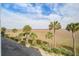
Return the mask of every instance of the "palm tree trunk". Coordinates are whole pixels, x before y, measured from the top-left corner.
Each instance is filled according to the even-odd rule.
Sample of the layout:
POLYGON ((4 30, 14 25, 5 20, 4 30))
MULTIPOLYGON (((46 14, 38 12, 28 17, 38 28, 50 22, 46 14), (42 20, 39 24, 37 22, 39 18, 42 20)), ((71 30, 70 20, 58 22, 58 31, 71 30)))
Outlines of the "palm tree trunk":
MULTIPOLYGON (((51 44, 49 39, 49 46, 51 50, 52 46, 53 37, 52 36, 51 41, 52 39, 51 44)), ((52 30, 49 30, 49 32, 52 32, 52 30)))
POLYGON ((32 43, 34 46, 35 42, 34 37, 33 39, 33 43, 32 43))
MULTIPOLYGON (((51 42, 51 49, 52 47, 52 40, 51 42)), ((53 38, 50 39, 53 40, 53 38)))
POLYGON ((27 39, 28 35, 25 35, 26 39, 25 45, 27 46, 28 42, 28 37, 27 39))
POLYGON ((52 38, 49 40, 49 47, 51 50, 52 46, 52 42, 50 40, 52 40, 52 38), (50 44, 50 42, 51 42, 51 43, 50 44))
POLYGON ((55 37, 55 28, 54 30, 54 48, 56 48, 56 44, 55 37))
POLYGON ((74 33, 72 31, 72 35, 73 43, 73 55, 76 56, 76 40, 74 38, 74 33))

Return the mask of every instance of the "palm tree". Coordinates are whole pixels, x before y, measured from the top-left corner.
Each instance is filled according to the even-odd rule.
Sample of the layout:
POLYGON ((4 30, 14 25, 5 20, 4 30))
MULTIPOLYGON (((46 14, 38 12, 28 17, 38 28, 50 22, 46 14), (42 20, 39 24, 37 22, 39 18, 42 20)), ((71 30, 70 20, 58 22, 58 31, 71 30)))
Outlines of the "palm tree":
POLYGON ((29 35, 32 29, 31 26, 27 25, 25 25, 23 29, 24 35, 25 33, 26 40, 26 44, 28 44, 29 35))
MULTIPOLYGON (((48 41, 51 42, 49 41, 52 40, 53 34, 52 32, 47 32, 47 34, 45 35, 47 39, 51 39, 48 41)), ((52 43, 51 46, 50 48, 52 48, 52 43)), ((50 42, 49 44, 50 47, 50 42)))
POLYGON ((76 57, 76 45, 75 34, 74 33, 79 30, 79 23, 71 23, 67 25, 66 30, 73 32, 72 33, 73 45, 73 53, 76 57))
POLYGON ((49 30, 53 30, 54 32, 54 46, 56 49, 56 45, 55 34, 56 30, 59 30, 61 27, 60 23, 57 21, 53 21, 55 22, 50 22, 49 26, 49 30))
POLYGON ((37 34, 36 34, 32 32, 30 35, 30 37, 33 41, 32 44, 34 45, 36 42, 37 37, 38 38, 37 34))
POLYGON ((19 39, 18 42, 18 43, 22 43, 20 42, 23 41, 23 33, 19 33, 21 34, 18 34, 17 38, 19 39))
POLYGON ((17 32, 17 29, 13 28, 15 29, 12 29, 12 32, 15 32, 13 33, 17 32))
POLYGON ((5 36, 6 29, 7 28, 3 27, 1 29, 1 36, 5 37, 3 36, 5 36))

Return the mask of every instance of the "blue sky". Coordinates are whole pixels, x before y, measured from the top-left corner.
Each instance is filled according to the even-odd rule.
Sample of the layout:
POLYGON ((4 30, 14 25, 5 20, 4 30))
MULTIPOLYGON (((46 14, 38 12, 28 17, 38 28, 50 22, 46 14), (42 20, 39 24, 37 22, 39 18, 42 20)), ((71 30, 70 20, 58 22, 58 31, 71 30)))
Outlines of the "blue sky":
POLYGON ((0 11, 1 9, 0 13, 1 21, 1 25, 2 27, 11 28, 23 28, 24 25, 28 25, 32 26, 33 29, 47 29, 50 22, 52 21, 56 21, 56 20, 60 22, 62 26, 62 28, 65 28, 67 24, 71 23, 72 22, 79 22, 79 4, 66 4, 62 3, 64 4, 60 3, 27 3, 29 4, 21 3, 23 4, 19 3, 15 4, 16 3, 3 3, 5 4, 0 4, 0 11))

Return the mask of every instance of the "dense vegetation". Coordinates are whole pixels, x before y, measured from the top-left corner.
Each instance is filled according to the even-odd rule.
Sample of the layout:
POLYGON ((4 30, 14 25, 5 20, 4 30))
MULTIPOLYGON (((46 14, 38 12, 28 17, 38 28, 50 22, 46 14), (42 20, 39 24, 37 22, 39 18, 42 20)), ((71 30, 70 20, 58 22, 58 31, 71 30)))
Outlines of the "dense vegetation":
MULTIPOLYGON (((1 36, 7 38, 14 40, 20 44, 22 44, 24 46, 30 45, 30 47, 35 47, 36 46, 43 49, 45 51, 49 53, 62 54, 60 55, 70 56, 74 55, 75 57, 76 53, 76 45, 75 32, 79 30, 79 23, 71 23, 67 25, 66 30, 73 32, 72 33, 72 37, 73 43, 72 41, 73 45, 73 51, 67 49, 63 47, 60 47, 60 48, 56 46, 56 39, 54 39, 58 36, 55 36, 56 29, 57 30, 61 29, 61 24, 57 21, 53 21, 55 22, 50 22, 49 27, 49 32, 47 32, 45 36, 47 40, 48 39, 53 41, 51 42, 54 43, 53 47, 51 46, 50 45, 48 42, 40 40, 39 39, 37 34, 33 32, 30 31, 32 30, 31 26, 27 25, 23 27, 23 29, 22 34, 21 32, 18 36, 14 37, 9 37, 9 35, 4 33, 6 32, 6 28, 2 27, 1 30, 1 36)), ((12 29, 12 30, 15 34, 18 30, 16 29, 12 29)), ((51 43, 51 45, 52 45, 52 44, 51 43)))

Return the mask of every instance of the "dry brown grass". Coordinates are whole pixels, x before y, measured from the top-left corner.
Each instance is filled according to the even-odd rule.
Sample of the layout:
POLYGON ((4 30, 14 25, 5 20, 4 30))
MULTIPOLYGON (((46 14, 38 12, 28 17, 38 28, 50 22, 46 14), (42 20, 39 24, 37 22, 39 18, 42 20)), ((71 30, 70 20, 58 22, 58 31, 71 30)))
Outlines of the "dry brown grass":
MULTIPOLYGON (((69 32, 65 30, 59 29, 61 30, 57 30, 56 33, 56 42, 58 47, 62 46, 69 49, 72 49, 72 39, 71 32, 69 32)), ((31 31, 35 33, 38 35, 38 39, 49 42, 51 45, 51 42, 53 46, 53 38, 52 40, 48 39, 45 38, 45 34, 49 31, 47 30, 41 30, 43 29, 38 30, 35 29, 31 31)), ((9 34, 11 34, 9 35, 14 37, 17 36, 20 32, 21 34, 22 30, 18 30, 18 32, 14 33, 10 30, 7 30, 6 33, 9 34)), ((77 51, 79 48, 79 31, 75 33, 75 37, 76 41, 77 51)))

